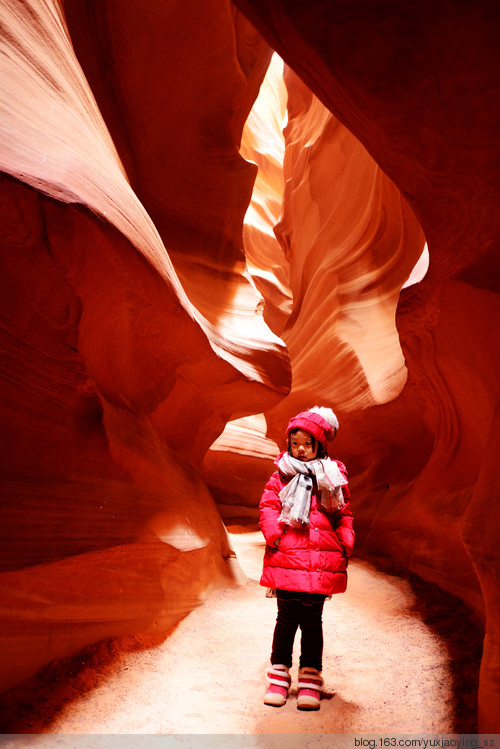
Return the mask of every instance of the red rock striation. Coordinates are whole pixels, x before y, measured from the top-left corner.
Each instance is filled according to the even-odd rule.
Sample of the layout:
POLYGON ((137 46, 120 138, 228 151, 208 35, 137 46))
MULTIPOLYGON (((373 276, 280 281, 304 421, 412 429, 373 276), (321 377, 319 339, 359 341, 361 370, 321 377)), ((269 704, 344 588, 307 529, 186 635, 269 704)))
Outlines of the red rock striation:
MULTIPOLYGON (((290 414, 317 401, 330 401, 337 410, 351 411, 392 400, 405 385, 406 371, 394 317, 400 293, 424 247, 422 230, 401 194, 355 137, 329 112, 292 71, 286 69, 284 79, 273 62, 243 134, 242 153, 259 164, 259 172, 250 208, 245 219, 245 248, 249 269, 265 300, 264 317, 287 344, 292 366, 293 387, 290 394, 266 415, 271 436, 281 445, 283 428, 290 414), (276 109, 280 111, 283 98, 287 100, 286 129, 281 133, 284 111, 266 120, 273 94, 276 109)), ((212 462, 220 462, 223 445, 228 452, 228 462, 233 461, 232 449, 237 451, 243 464, 251 437, 243 422, 226 427, 225 435, 205 459, 206 475, 219 500, 232 492, 245 507, 249 503, 234 487, 234 469, 215 477, 212 462)))
POLYGON ((226 513, 236 504, 251 517, 290 413, 318 402, 335 407, 342 421, 334 452, 349 465, 360 547, 386 553, 465 600, 483 619, 486 634, 479 692, 479 729, 499 731, 500 700, 498 560, 498 321, 498 11, 495 2, 407 2, 244 0, 185 0, 164 4, 95 0, 4 0, 0 5, 0 207, 2 519, 0 565, 0 689, 31 675, 40 665, 98 639, 131 631, 164 632, 196 604, 203 589, 227 574, 228 542, 207 482, 226 513), (285 87, 276 60, 260 95, 274 98, 270 117, 252 113, 239 151, 243 128, 271 57, 272 47, 286 60, 285 87), (406 285, 425 243, 429 247, 430 269, 421 283, 406 285), (261 168, 243 230, 257 169, 261 168))
MULTIPOLYGON (((285 61, 364 146, 412 206, 428 241, 431 267, 424 281, 403 291, 395 320, 408 372, 406 386, 395 400, 359 411, 354 401, 331 396, 331 402, 339 403, 343 425, 336 447, 351 468, 357 508, 359 535, 367 547, 392 554, 412 569, 464 598, 484 619, 486 634, 479 692, 479 727, 484 731, 499 730, 500 700, 498 557, 499 512, 497 502, 499 475, 492 456, 497 450, 498 354, 497 346, 499 257, 498 94, 499 60, 497 46, 500 19, 497 4, 489 1, 409 4, 402 1, 376 3, 320 0, 309 4, 279 0, 235 1, 285 61)), ((272 435, 277 430, 271 414, 272 435)), ((278 409, 280 426, 285 421, 278 409)))
POLYGON ((165 632, 193 607, 206 587, 229 575, 227 537, 212 498, 200 474, 201 457, 229 419, 273 406, 289 388, 289 362, 283 343, 267 328, 256 308, 260 299, 245 272, 240 229, 256 170, 237 153, 240 132, 269 58, 269 50, 245 19, 229 3, 212 3, 216 16, 197 14, 184 3, 156 9, 121 3, 65 3, 66 17, 58 1, 8 0, 0 6, 2 99, 0 103, 1 341, 2 544, 0 557, 1 689, 14 684, 51 659, 70 654, 89 642, 130 631, 165 632), (164 64, 166 50, 175 50, 175 58, 164 64))

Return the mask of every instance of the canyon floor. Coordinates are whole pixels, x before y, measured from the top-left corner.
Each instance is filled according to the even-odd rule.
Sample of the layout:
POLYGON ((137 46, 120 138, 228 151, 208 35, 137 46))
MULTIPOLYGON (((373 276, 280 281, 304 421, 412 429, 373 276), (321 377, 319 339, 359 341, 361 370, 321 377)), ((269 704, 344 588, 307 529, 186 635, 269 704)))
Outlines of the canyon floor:
MULTIPOLYGON (((460 603, 442 593, 436 586, 399 573, 368 558, 353 558, 350 563, 348 591, 325 603, 324 616, 325 653, 324 668, 325 691, 319 712, 297 711, 293 685, 288 703, 280 709, 264 706, 265 676, 276 613, 276 601, 266 598, 264 589, 258 583, 264 546, 260 532, 237 525, 228 528, 237 559, 238 585, 214 591, 161 642, 147 643, 133 637, 92 647, 77 658, 48 666, 37 678, 5 695, 0 711, 4 734, 205 734, 210 735, 303 734, 442 734, 475 732, 475 706, 481 638, 480 631, 460 603)), ((298 636, 292 674, 296 683, 298 636)))

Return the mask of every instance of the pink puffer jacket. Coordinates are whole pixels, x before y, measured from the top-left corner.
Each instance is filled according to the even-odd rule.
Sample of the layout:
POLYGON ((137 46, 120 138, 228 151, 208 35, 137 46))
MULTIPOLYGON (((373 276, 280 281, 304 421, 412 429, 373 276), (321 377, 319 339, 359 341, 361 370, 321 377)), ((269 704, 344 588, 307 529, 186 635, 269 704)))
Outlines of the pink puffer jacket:
MULTIPOLYGON (((347 584, 347 560, 351 553, 354 542, 353 520, 347 485, 343 487, 346 504, 343 509, 328 514, 319 503, 317 486, 313 489, 309 527, 297 529, 278 523, 281 507, 279 492, 290 480, 276 471, 270 478, 265 488, 259 505, 260 517, 259 524, 266 541, 263 571, 260 584, 266 587, 295 591, 319 593, 328 595, 345 591, 347 584), (281 539, 278 548, 276 544, 277 539, 281 539)), ((336 461, 341 472, 347 478, 345 466, 341 462, 336 461)))

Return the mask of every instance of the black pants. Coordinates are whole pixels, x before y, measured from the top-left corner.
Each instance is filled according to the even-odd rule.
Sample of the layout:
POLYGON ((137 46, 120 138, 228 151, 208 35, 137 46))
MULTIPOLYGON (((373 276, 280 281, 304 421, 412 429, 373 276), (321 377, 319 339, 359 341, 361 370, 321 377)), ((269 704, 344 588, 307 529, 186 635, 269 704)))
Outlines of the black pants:
POLYGON ((299 663, 299 667, 311 667, 321 671, 322 667, 323 641, 322 615, 325 599, 325 595, 276 590, 278 612, 272 646, 271 663, 292 666, 292 654, 295 635, 299 626, 301 630, 301 651, 299 663))

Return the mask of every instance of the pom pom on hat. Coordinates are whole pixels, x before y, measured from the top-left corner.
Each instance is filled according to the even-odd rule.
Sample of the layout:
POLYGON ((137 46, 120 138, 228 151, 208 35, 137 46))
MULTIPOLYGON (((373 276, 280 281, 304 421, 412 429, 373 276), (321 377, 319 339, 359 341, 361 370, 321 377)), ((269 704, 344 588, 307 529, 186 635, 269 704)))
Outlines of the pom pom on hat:
POLYGON ((301 429, 308 432, 324 446, 326 446, 327 441, 334 437, 339 427, 339 423, 337 417, 330 408, 315 406, 307 411, 300 413, 291 419, 287 427, 286 433, 287 437, 293 429, 301 429))
POLYGON ((339 424, 338 419, 336 415, 331 408, 315 406, 308 411, 312 412, 317 413, 325 419, 334 431, 336 433, 339 428, 339 424))

